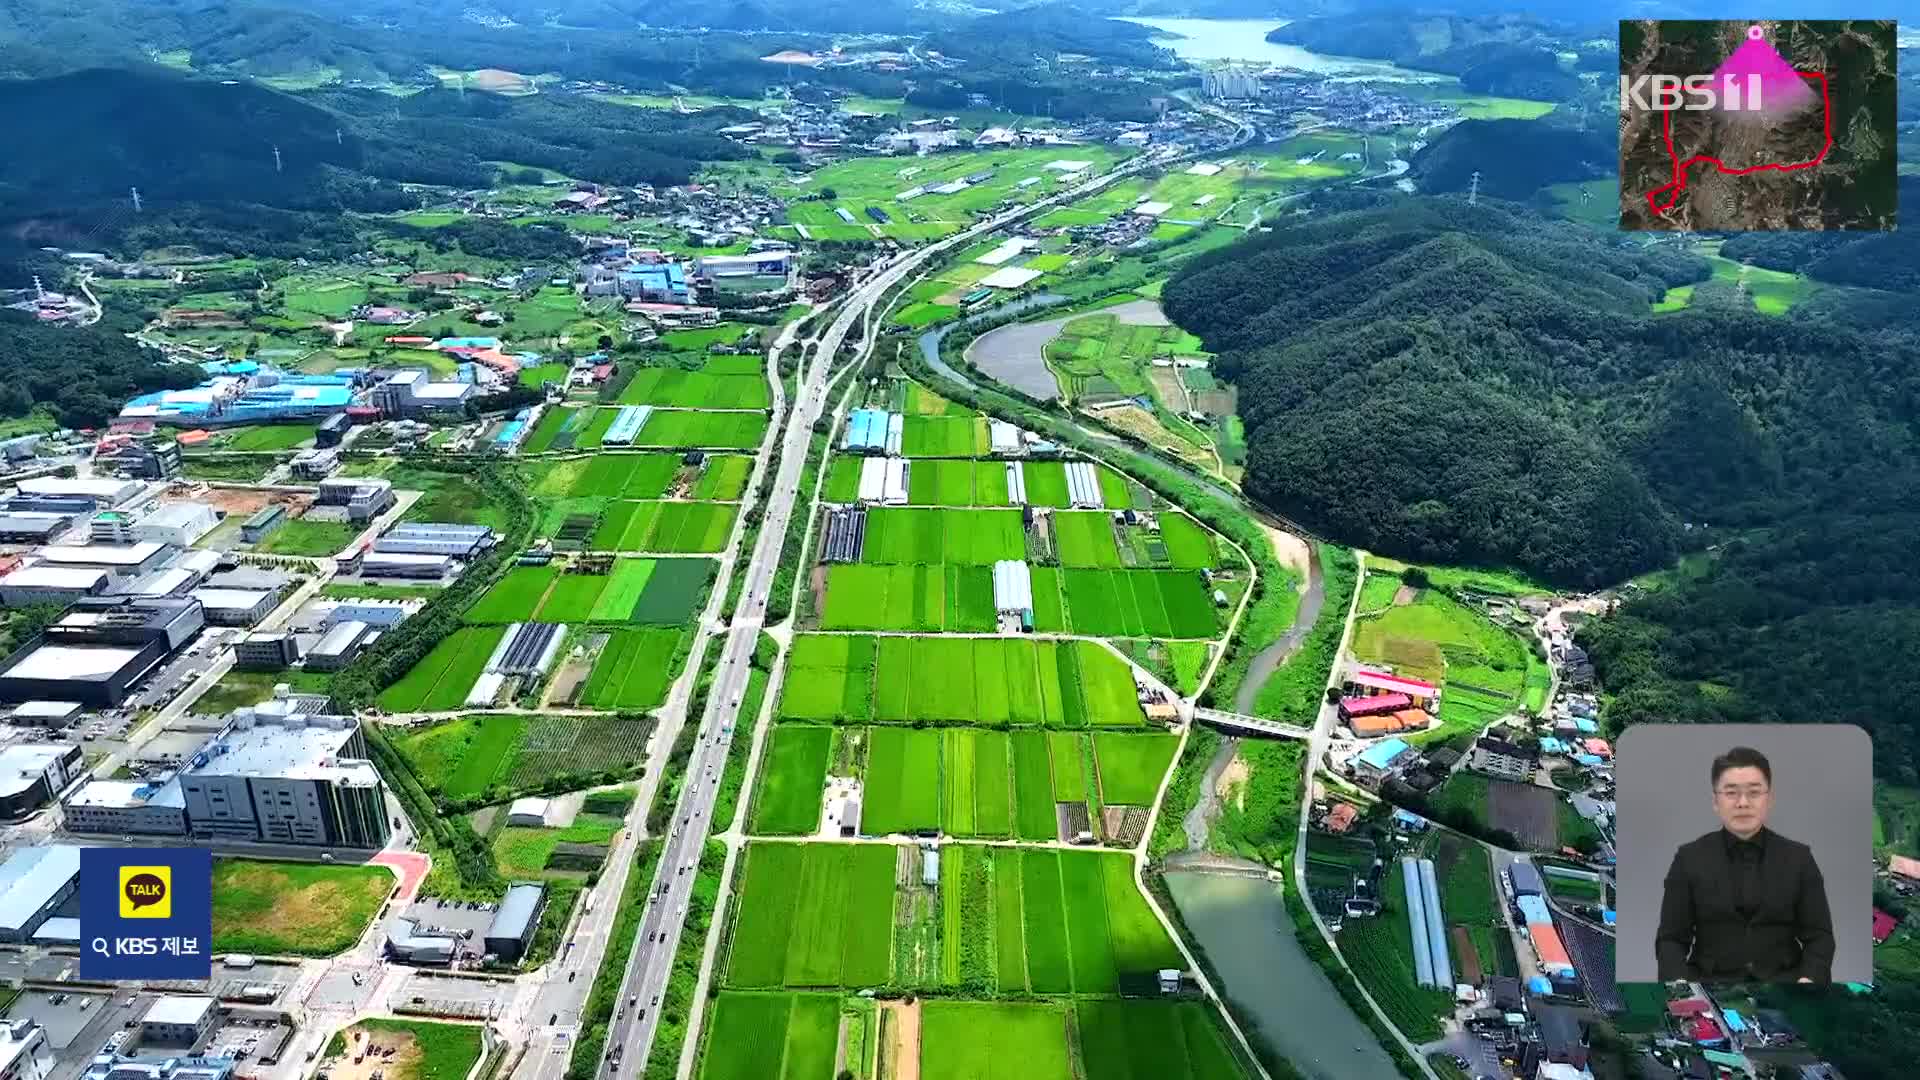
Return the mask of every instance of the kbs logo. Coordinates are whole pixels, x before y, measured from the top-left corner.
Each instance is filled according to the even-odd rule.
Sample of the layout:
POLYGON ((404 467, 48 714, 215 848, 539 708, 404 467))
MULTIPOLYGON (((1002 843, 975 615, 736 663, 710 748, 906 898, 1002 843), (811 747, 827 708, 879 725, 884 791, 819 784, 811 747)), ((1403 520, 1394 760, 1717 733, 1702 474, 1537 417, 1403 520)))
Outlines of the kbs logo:
POLYGON ((1654 75, 1620 76, 1620 106, 1623 112, 1631 108, 1649 111, 1708 111, 1715 110, 1756 112, 1763 109, 1763 80, 1760 75, 1728 74, 1717 75, 1654 75))
POLYGON ((119 892, 118 914, 122 918, 167 919, 172 918, 172 867, 165 865, 138 866, 126 865, 118 868, 119 892))

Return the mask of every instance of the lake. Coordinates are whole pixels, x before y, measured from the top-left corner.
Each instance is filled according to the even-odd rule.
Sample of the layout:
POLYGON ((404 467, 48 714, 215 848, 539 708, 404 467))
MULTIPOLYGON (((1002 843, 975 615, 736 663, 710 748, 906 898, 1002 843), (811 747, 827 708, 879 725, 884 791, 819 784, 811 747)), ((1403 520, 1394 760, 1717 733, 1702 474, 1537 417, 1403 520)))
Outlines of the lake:
POLYGON ((1239 60, 1287 67, 1327 75, 1370 75, 1405 79, 1409 73, 1386 61, 1326 56, 1292 45, 1272 43, 1265 40, 1266 33, 1289 22, 1285 19, 1243 20, 1130 18, 1126 20, 1183 36, 1157 42, 1188 61, 1239 60))
POLYGON ((1313 1080, 1395 1076, 1396 1069, 1374 1035, 1351 1010, 1319 967, 1309 958, 1296 939, 1277 884, 1262 879, 1177 870, 1164 875, 1168 888, 1191 934, 1206 953, 1218 975, 1217 989, 1256 1023, 1260 1033, 1305 1076, 1313 1080))

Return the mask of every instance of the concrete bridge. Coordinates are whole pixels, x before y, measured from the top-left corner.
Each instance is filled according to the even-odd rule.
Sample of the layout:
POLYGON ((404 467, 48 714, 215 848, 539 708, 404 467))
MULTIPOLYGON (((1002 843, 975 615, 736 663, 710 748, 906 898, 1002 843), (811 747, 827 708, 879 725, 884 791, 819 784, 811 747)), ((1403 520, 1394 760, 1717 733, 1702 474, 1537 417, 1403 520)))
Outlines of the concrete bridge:
POLYGON ((1168 856, 1164 864, 1165 870, 1251 878, 1281 882, 1285 879, 1279 871, 1253 861, 1203 852, 1188 851, 1168 856))
POLYGON ((1205 708, 1194 708, 1193 715, 1196 720, 1238 734, 1298 739, 1309 739, 1313 735, 1310 729, 1254 716, 1205 708))

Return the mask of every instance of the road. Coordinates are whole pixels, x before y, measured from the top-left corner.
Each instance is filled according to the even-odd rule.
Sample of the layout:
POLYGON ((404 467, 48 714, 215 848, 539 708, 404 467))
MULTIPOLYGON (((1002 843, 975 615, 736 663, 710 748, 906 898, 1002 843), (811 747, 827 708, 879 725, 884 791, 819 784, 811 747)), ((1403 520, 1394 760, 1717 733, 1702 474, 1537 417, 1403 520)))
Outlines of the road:
MULTIPOLYGON (((800 483, 815 423, 827 410, 825 393, 841 348, 858 326, 857 351, 870 347, 870 315, 891 290, 930 259, 1055 203, 1079 198, 1166 156, 1142 155, 1121 168, 1039 202, 1009 210, 942 241, 906 252, 857 284, 818 341, 810 361, 804 360, 790 417, 775 453, 778 469, 753 552, 744 570, 746 577, 736 616, 726 635, 695 749, 685 769, 688 779, 664 837, 659 883, 646 899, 639 934, 619 996, 618 1013, 607 1038, 609 1049, 620 1047, 619 1063, 608 1074, 637 1070, 647 1059, 656 1030, 659 999, 666 988, 729 747, 737 726, 740 704, 750 676, 750 660, 766 620, 767 605, 795 508, 801 499, 800 483)), ((549 1074, 544 1063, 535 1074, 544 1080, 549 1074)))

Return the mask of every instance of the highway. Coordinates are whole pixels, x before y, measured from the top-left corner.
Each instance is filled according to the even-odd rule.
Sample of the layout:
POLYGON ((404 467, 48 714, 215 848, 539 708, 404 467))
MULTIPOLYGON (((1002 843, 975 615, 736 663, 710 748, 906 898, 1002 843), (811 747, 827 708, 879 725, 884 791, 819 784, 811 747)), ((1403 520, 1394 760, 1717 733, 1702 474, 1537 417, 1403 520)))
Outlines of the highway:
MULTIPOLYGON (((740 703, 749 679, 750 660, 766 618, 767 604, 789 529, 806 525, 792 520, 814 424, 827 408, 825 397, 841 346, 858 325, 857 350, 870 348, 868 318, 894 287, 935 256, 1061 201, 1080 198, 1148 164, 1168 159, 1166 155, 1142 155, 1119 169, 1038 202, 1003 212, 943 241, 902 253, 856 286, 817 343, 811 362, 804 361, 790 418, 775 454, 778 470, 751 558, 742 572, 747 575, 736 618, 727 632, 680 800, 667 828, 658 880, 648 897, 607 1042, 609 1058, 618 1047, 619 1060, 606 1062, 602 1075, 633 1073, 643 1067, 654 1038, 661 998, 669 977, 729 747, 738 725, 740 703)), ((552 1075, 543 1063, 536 1075, 542 1080, 552 1075)))

